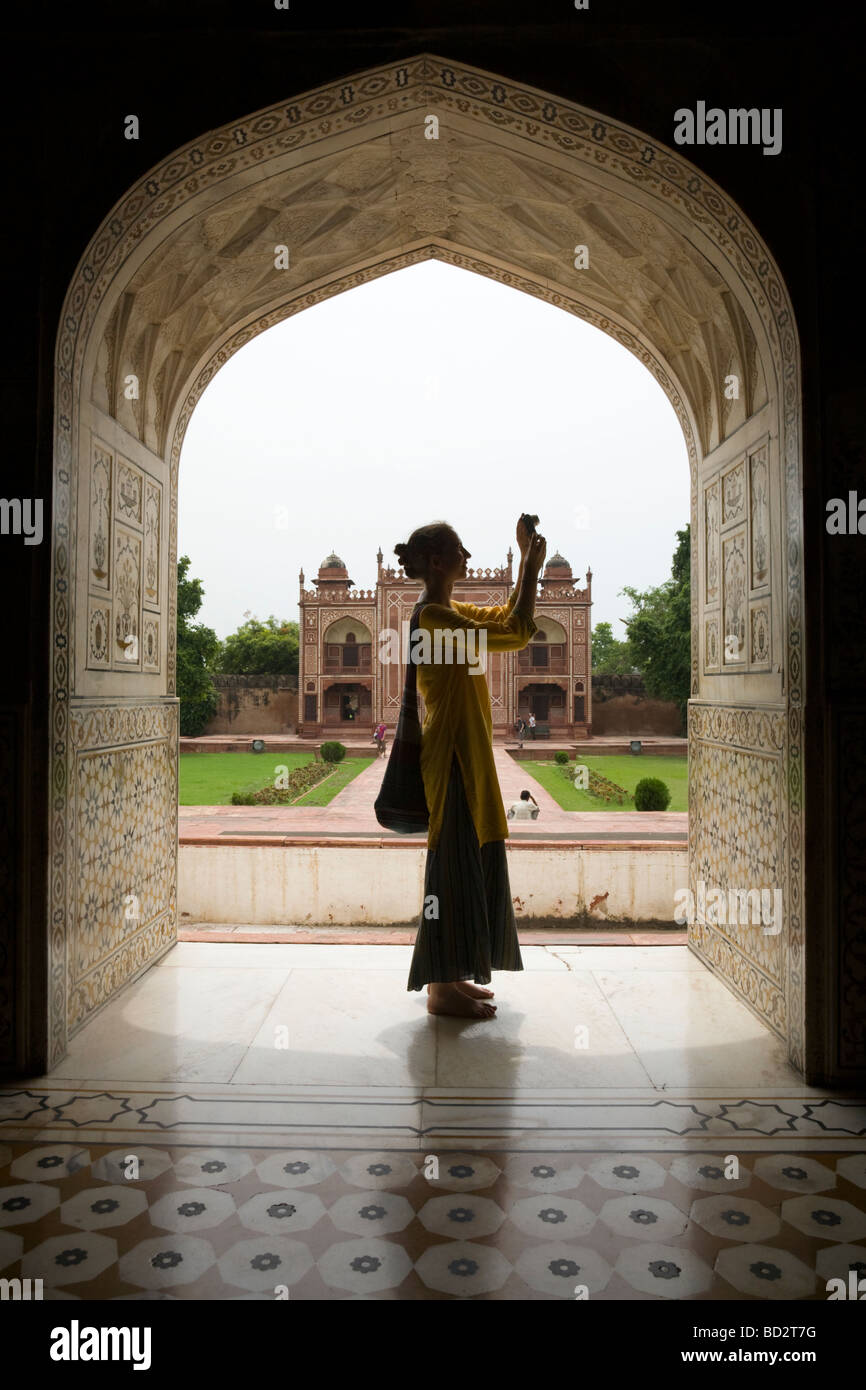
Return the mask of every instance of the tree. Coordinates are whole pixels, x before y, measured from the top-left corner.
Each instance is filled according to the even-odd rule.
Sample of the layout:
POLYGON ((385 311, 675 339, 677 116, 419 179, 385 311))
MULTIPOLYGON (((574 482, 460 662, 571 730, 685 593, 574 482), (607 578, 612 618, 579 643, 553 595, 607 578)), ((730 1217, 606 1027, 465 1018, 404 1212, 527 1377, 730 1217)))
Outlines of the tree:
POLYGON ((599 622, 592 631, 592 674, 628 675, 634 671, 634 663, 628 641, 614 638, 611 624, 607 622, 599 622))
POLYGON ((297 675, 299 670, 299 623, 292 621, 278 621, 272 614, 264 623, 247 611, 245 619, 236 632, 227 637, 223 646, 220 669, 225 673, 250 675, 257 674, 280 674, 297 675))
POLYGON ((684 723, 690 690, 691 644, 690 558, 690 525, 677 533, 677 546, 673 557, 671 578, 660 585, 641 592, 626 586, 621 592, 630 599, 635 610, 625 622, 628 640, 635 663, 643 676, 646 690, 650 697, 677 702, 684 723))
POLYGON ((180 702, 180 733, 189 737, 199 736, 216 711, 218 698, 211 674, 216 668, 220 653, 221 644, 215 632, 205 625, 191 621, 201 608, 204 592, 201 579, 188 579, 190 557, 182 556, 177 563, 177 691, 180 702))

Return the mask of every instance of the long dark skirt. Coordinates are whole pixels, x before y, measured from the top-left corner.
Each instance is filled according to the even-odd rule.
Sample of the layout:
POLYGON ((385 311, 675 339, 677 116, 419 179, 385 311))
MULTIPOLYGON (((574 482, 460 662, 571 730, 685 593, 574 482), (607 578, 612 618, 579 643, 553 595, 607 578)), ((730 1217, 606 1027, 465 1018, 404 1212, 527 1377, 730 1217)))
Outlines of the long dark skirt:
POLYGON ((510 888, 504 839, 480 846, 466 796, 457 754, 453 756, 440 836, 436 847, 426 854, 424 897, 407 989, 418 991, 431 982, 451 982, 471 979, 478 984, 489 984, 492 970, 523 970, 510 888))

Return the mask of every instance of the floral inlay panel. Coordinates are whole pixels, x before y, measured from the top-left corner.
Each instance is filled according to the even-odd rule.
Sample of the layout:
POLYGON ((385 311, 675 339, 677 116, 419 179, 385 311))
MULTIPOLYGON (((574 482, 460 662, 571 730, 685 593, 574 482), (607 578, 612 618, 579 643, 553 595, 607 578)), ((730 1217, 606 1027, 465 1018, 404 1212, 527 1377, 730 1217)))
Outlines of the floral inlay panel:
POLYGON ((756 589, 769 583, 770 569, 769 479, 767 456, 767 446, 764 445, 750 456, 751 577, 751 588, 756 589))
POLYGON ((92 669, 107 669, 111 663, 111 609, 110 602, 91 598, 88 607, 88 645, 87 668, 92 669))
POLYGON ((722 481, 722 525, 726 526, 740 522, 745 519, 746 496, 745 485, 745 464, 741 462, 724 474, 722 481))
POLYGON ((744 663, 746 659, 746 580, 745 531, 741 530, 724 539, 722 547, 723 561, 723 612, 724 634, 724 664, 744 663))
POLYGON ((145 483, 143 600, 146 608, 158 609, 160 605, 160 550, 161 528, 161 504, 162 490, 160 484, 147 478, 145 483))
POLYGON ((97 442, 93 440, 91 468, 89 556, 89 582, 91 589, 108 591, 110 587, 112 455, 97 442))
POLYGON ((713 920, 713 913, 689 925, 689 942, 715 966, 770 1027, 784 1036, 787 1027, 786 980, 792 944, 796 950, 796 929, 789 917, 785 845, 786 825, 784 774, 785 727, 783 714, 692 705, 689 723, 689 807, 690 889, 697 899, 699 882, 707 895, 713 890, 766 890, 773 905, 772 890, 781 890, 781 930, 764 931, 765 926, 776 927, 776 920, 753 922, 751 913, 735 912, 736 921, 713 920))
POLYGON ((719 569, 719 485, 717 481, 705 489, 705 535, 706 579, 705 600, 708 605, 717 603, 720 596, 719 569))
POLYGON ((141 579, 141 558, 142 542, 141 538, 118 524, 115 535, 115 571, 114 624, 112 655, 114 665, 123 669, 140 669, 141 657, 139 646, 140 639, 141 579))
POLYGON ((177 789, 175 748, 176 706, 134 706, 124 711, 99 708, 75 714, 74 733, 89 746, 76 748, 74 779, 75 815, 75 873, 69 958, 70 1029, 78 1026, 125 981, 138 972, 174 935, 176 916, 177 789), (145 742, 106 747, 111 739, 134 733, 158 735, 145 742))
POLYGON ((117 517, 128 525, 138 527, 142 526, 143 510, 143 477, 141 471, 133 465, 118 457, 117 462, 117 482, 116 511, 117 517))

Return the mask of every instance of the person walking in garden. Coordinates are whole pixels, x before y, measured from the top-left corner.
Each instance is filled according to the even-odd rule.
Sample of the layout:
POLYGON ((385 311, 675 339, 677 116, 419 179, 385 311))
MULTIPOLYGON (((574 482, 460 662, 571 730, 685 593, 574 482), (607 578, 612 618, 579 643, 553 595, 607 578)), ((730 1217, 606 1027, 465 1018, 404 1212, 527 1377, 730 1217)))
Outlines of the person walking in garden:
POLYGON ((427 986, 429 1012, 483 1019, 494 1017, 493 991, 485 988, 493 970, 523 970, 505 852, 508 830, 493 754, 490 696, 484 673, 468 661, 435 660, 449 639, 459 653, 459 632, 469 651, 472 639, 490 651, 523 650, 537 629, 534 618, 538 578, 546 553, 546 538, 528 531, 521 518, 515 533, 521 557, 517 585, 505 605, 481 606, 450 599, 455 581, 465 575, 469 553, 452 527, 441 521, 416 529, 407 542, 394 547, 406 577, 423 580, 424 587, 412 617, 430 636, 431 661, 418 663, 417 686, 425 705, 420 760, 429 817, 424 896, 407 987, 412 992, 427 986), (432 636, 443 632, 438 647, 432 636))
POLYGON ((529 720, 529 726, 531 738, 535 740, 536 719, 534 713, 530 711, 529 720))

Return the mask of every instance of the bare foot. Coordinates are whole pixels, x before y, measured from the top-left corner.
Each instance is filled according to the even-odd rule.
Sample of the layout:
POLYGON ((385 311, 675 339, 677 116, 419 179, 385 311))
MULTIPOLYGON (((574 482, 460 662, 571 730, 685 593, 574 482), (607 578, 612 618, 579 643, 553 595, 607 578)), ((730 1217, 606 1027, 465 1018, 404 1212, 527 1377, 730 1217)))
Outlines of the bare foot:
POLYGON ((494 991, 478 985, 470 981, 457 981, 455 986, 471 998, 494 998, 494 991))
POLYGON ((436 983, 428 985, 428 1001, 427 1008, 429 1013, 481 1019, 488 1019, 495 1016, 496 1005, 469 996, 460 989, 456 983, 436 983))

